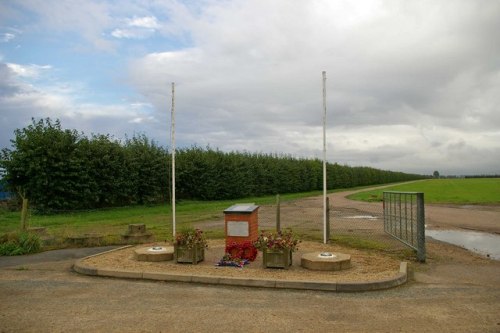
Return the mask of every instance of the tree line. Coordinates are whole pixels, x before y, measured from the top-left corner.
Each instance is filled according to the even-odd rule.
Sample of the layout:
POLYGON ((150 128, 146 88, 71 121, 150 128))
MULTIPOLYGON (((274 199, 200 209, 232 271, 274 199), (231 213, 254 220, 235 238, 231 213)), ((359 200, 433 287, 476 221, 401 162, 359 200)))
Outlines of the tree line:
MULTIPOLYGON (((38 211, 46 213, 57 211, 88 209, 139 204, 153 204, 171 201, 170 177, 171 152, 143 135, 139 135, 120 141, 108 135, 92 135, 88 137, 76 130, 62 129, 60 121, 47 118, 32 122, 29 126, 15 131, 15 138, 11 140, 12 148, 2 149, 0 167, 4 169, 3 180, 9 190, 29 199, 32 206, 38 211)), ((322 189, 322 161, 315 159, 294 158, 288 155, 239 152, 223 152, 217 149, 194 146, 176 150, 176 199, 211 200, 232 199, 273 194, 313 191, 322 189)), ((425 176, 376 169, 368 167, 354 167, 328 163, 327 168, 327 189, 343 188, 420 179, 425 176)))

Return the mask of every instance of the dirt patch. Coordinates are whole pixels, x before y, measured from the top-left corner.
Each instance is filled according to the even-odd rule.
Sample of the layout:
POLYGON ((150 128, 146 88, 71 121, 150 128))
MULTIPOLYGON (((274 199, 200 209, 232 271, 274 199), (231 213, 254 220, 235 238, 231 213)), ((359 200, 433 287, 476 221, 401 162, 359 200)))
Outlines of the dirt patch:
MULTIPOLYGON (((136 271, 158 272, 176 274, 189 274, 228 277, 271 279, 308 281, 349 282, 362 282, 393 278, 398 276, 400 261, 390 256, 343 247, 338 245, 324 244, 312 242, 302 242, 298 251, 293 254, 293 264, 288 270, 280 269, 267 269, 262 267, 262 256, 260 252, 256 260, 243 268, 227 267, 219 267, 215 264, 224 256, 224 240, 211 240, 205 255, 205 260, 197 265, 185 264, 177 264, 173 261, 159 262, 142 262, 134 259, 134 249, 148 245, 143 245, 116 251, 85 259, 83 264, 102 269, 118 269, 136 271), (340 252, 351 255, 351 268, 346 270, 333 272, 311 271, 300 266, 301 254, 316 251, 340 252)), ((169 245, 164 243, 156 245, 169 245)))
MULTIPOLYGON (((425 204, 425 215, 427 228, 436 229, 465 229, 500 234, 500 205, 445 205, 425 204)), ((356 191, 341 192, 328 195, 333 207, 340 209, 352 209, 375 214, 382 212, 382 202, 365 202, 350 200, 346 198, 349 195, 361 191, 361 189, 356 191)), ((382 186, 369 189, 382 188, 388 186, 382 186)))

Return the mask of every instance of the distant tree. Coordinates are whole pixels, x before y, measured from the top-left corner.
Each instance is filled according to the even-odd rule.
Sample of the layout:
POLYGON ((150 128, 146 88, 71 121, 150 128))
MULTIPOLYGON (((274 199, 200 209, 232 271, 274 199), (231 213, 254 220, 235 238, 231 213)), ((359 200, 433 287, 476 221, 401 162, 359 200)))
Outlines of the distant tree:
POLYGON ((434 171, 433 173, 433 177, 435 178, 439 178, 440 177, 440 173, 438 171, 434 171))

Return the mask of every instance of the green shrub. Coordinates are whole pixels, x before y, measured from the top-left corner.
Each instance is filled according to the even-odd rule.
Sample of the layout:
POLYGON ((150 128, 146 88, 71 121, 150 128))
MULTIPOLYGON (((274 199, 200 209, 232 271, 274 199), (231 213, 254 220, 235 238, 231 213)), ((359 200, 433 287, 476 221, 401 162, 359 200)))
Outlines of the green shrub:
POLYGON ((10 256, 15 255, 22 255, 26 254, 35 253, 39 251, 41 247, 41 242, 39 236, 35 234, 27 232, 14 232, 3 235, 0 239, 0 255, 6 255, 10 256))

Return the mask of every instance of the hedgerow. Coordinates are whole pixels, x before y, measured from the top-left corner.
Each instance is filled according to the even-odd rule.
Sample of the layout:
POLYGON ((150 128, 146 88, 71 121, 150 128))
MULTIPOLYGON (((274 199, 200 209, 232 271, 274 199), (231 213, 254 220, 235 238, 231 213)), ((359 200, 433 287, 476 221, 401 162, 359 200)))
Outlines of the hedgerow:
MULTIPOLYGON (((144 135, 138 135, 120 142, 109 135, 93 135, 89 137, 74 130, 62 129, 60 122, 47 119, 35 120, 25 128, 16 130, 11 149, 2 149, 0 167, 4 169, 4 180, 11 191, 23 194, 37 211, 47 213, 57 211, 74 210, 140 204, 150 204, 170 201, 170 173, 171 155, 167 148, 161 147, 144 135)), ((223 152, 217 149, 194 146, 176 150, 176 194, 179 199, 211 200, 228 199, 283 193, 292 193, 318 190, 322 188, 322 162, 318 159, 295 158, 288 155, 240 152, 223 152)), ((328 163, 327 168, 327 189, 344 188, 419 179, 423 176, 382 170, 366 167, 354 167, 328 163)))

